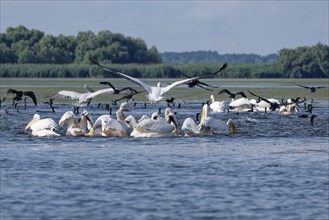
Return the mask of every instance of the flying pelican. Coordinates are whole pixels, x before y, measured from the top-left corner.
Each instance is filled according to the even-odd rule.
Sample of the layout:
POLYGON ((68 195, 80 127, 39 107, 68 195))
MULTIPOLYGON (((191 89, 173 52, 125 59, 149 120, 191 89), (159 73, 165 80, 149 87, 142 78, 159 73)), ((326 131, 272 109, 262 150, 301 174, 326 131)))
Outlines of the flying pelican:
POLYGON ((129 126, 133 128, 133 130, 130 135, 134 137, 176 137, 178 136, 179 128, 175 117, 173 112, 168 107, 165 111, 165 119, 161 119, 157 118, 158 119, 146 118, 142 120, 141 120, 137 123, 135 119, 132 115, 127 116, 125 120, 128 125, 129 126))
POLYGON ((225 110, 224 101, 220 102, 221 101, 215 101, 214 95, 211 95, 210 97, 211 101, 209 106, 212 111, 215 112, 224 112, 225 110))
POLYGON ((294 82, 293 83, 298 86, 303 88, 310 89, 311 93, 313 93, 317 91, 317 89, 326 88, 328 87, 312 87, 298 84, 294 82))
POLYGON ((80 93, 73 91, 62 90, 50 98, 50 105, 52 108, 53 100, 56 98, 60 98, 72 100, 77 100, 77 102, 76 106, 80 107, 83 106, 88 106, 93 98, 99 95, 106 94, 113 94, 114 90, 111 88, 108 88, 99 90, 93 92, 80 93))
POLYGON ((237 130, 232 119, 230 117, 226 123, 220 120, 215 119, 211 117, 208 117, 208 104, 204 104, 202 109, 201 118, 199 125, 196 125, 196 124, 192 118, 186 118, 183 123, 181 130, 185 133, 185 136, 195 136, 204 135, 223 134, 227 134, 229 130, 232 134, 237 132, 237 130))
POLYGON ((50 118, 40 119, 40 115, 35 113, 31 121, 26 125, 25 130, 29 129, 29 127, 32 131, 32 135, 35 136, 39 137, 43 137, 60 136, 56 131, 58 128, 58 126, 54 120, 50 118))
POLYGON ((7 95, 10 94, 14 94, 17 96, 13 97, 13 106, 14 104, 16 109, 17 107, 17 102, 23 100, 23 96, 28 96, 24 98, 24 102, 26 106, 26 98, 29 97, 30 97, 35 105, 37 105, 37 100, 34 92, 32 91, 20 91, 13 89, 8 89, 2 101, 2 102, 5 101, 7 95))
POLYGON ((113 118, 109 115, 101 115, 101 116, 97 118, 92 128, 87 135, 88 136, 96 136, 98 135, 108 137, 121 137, 128 136, 127 132, 126 131, 122 125, 117 120, 113 118), (100 133, 96 132, 99 128, 101 130, 100 133))
POLYGON ((99 64, 94 58, 90 56, 89 58, 92 63, 96 64, 102 68, 104 70, 125 78, 128 80, 133 82, 144 88, 148 93, 147 97, 148 97, 150 103, 157 103, 163 99, 164 98, 162 95, 167 92, 171 89, 177 86, 191 81, 199 78, 200 77, 196 77, 177 81, 165 87, 161 87, 159 82, 158 82, 156 87, 147 85, 147 84, 142 81, 138 79, 119 72, 112 70, 109 69, 99 64))

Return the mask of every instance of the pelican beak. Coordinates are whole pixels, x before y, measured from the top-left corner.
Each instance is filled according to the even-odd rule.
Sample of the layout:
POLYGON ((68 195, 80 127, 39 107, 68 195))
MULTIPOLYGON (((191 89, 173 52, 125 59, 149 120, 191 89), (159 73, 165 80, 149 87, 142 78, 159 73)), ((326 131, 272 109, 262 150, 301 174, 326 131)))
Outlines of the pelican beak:
POLYGON ((85 136, 93 136, 94 132, 94 129, 92 127, 90 130, 85 136))
POLYGON ((237 133, 237 129, 234 124, 232 120, 229 120, 228 122, 228 126, 231 132, 233 133, 237 133))
POLYGON ((35 122, 35 119, 33 119, 26 125, 25 130, 29 129, 35 122))

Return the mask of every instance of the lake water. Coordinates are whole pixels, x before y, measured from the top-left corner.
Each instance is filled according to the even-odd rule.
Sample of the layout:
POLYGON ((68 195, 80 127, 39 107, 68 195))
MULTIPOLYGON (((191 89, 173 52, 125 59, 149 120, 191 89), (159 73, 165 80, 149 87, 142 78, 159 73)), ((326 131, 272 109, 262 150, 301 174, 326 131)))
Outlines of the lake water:
MULTIPOLYGON (((0 219, 51 219, 215 219, 274 219, 322 220, 329 218, 329 113, 328 100, 315 100, 313 114, 317 115, 312 126, 308 118, 298 118, 302 114, 307 114, 302 107, 300 112, 289 116, 283 116, 276 113, 216 113, 211 116, 225 120, 232 118, 235 122, 239 133, 209 137, 148 138, 121 138, 79 137, 33 138, 23 129, 35 112, 39 112, 42 118, 50 117, 58 122, 64 112, 71 109, 70 104, 58 104, 55 113, 50 111, 48 105, 40 103, 37 107, 29 105, 25 111, 21 106, 20 112, 14 111, 9 101, 2 105, 0 129, 1 140, 0 157, 1 172, 0 205, 0 219), (7 106, 10 114, 4 113, 3 106, 7 106)), ((201 102, 191 101, 174 108, 180 126, 186 117, 193 116, 201 110, 201 102)), ((145 109, 141 102, 129 113, 137 117, 157 111, 159 106, 149 106, 145 109)), ((104 108, 98 109, 94 103, 88 110, 95 120, 99 115, 109 113, 104 108)), ((65 134, 65 127, 59 131, 65 134)))

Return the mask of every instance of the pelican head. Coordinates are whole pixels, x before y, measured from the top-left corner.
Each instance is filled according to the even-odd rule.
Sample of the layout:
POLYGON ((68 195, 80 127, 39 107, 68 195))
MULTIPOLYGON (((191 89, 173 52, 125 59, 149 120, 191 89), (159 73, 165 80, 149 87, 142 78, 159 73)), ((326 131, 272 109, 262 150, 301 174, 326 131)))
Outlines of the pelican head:
POLYGON ((161 86, 160 82, 158 82, 157 85, 158 88, 162 87, 161 86))
POLYGON ((40 120, 40 115, 38 114, 34 114, 34 115, 31 121, 26 125, 25 130, 29 129, 34 123, 40 120))

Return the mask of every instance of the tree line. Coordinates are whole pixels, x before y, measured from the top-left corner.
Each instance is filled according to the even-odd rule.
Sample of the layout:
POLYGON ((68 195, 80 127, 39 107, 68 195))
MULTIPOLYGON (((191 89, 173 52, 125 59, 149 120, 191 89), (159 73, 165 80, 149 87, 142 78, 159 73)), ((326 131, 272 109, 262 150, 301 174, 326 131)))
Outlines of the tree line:
POLYGON ((132 76, 143 78, 182 77, 181 72, 194 76, 198 76, 214 72, 225 62, 229 63, 229 67, 216 77, 231 78, 328 78, 329 66, 329 46, 319 43, 313 46, 304 46, 293 49, 282 48, 277 54, 271 54, 264 57, 252 54, 247 54, 220 55, 216 52, 206 51, 175 53, 168 52, 160 54, 155 46, 148 49, 143 39, 136 39, 108 31, 100 31, 97 35, 90 31, 86 32, 79 32, 77 36, 58 36, 46 35, 41 31, 34 29, 30 30, 21 25, 15 28, 8 28, 5 33, 0 33, 0 77, 114 77, 90 64, 88 59, 89 55, 97 57, 98 61, 109 67, 132 76), (170 56, 170 62, 165 61, 170 56))

